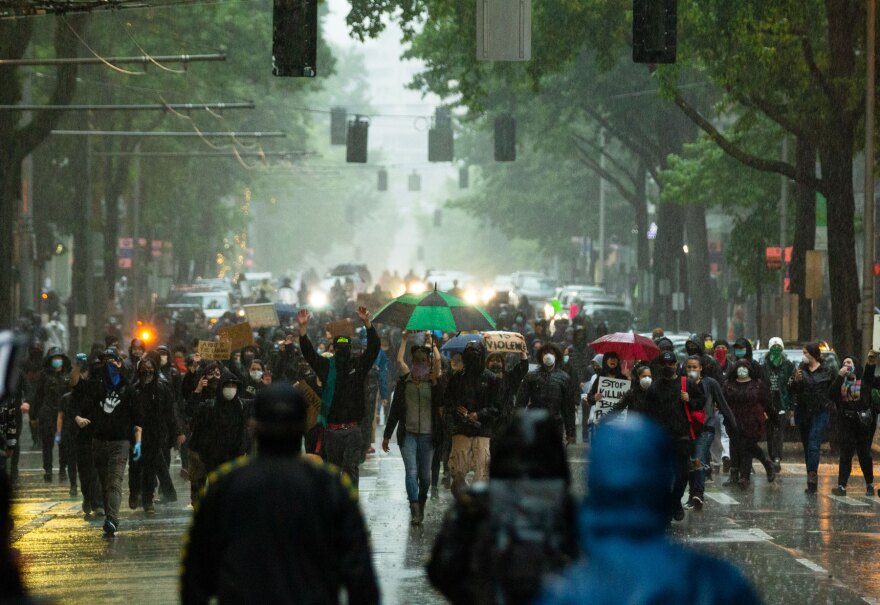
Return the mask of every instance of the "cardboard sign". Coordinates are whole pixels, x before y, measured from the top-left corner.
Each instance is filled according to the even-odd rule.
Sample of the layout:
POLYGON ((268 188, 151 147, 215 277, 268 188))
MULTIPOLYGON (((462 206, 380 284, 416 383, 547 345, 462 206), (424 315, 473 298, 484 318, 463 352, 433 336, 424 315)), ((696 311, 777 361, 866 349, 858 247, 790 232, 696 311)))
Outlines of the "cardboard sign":
POLYGON ((344 336, 353 339, 355 336, 355 332, 354 327, 350 319, 345 319, 329 322, 326 325, 326 331, 330 333, 331 338, 334 339, 338 336, 344 336))
POLYGON ((496 353, 515 353, 528 352, 524 338, 521 334, 514 332, 491 331, 484 333, 484 341, 487 354, 496 353))
POLYGON ((305 398, 307 403, 306 430, 311 429, 317 422, 322 402, 321 398, 311 387, 307 382, 300 380, 293 385, 295 389, 301 393, 305 398))
POLYGON ((274 303, 267 303, 263 304, 252 304, 243 306, 247 320, 251 327, 255 329, 266 327, 270 327, 279 326, 280 324, 275 308, 274 303))
POLYGON ((616 404, 621 400, 624 394, 630 390, 631 384, 630 380, 623 378, 598 377, 598 393, 602 394, 602 399, 595 403, 591 408, 588 422, 592 424, 601 422, 603 418, 611 412, 616 404))
POLYGON ((230 341, 205 341, 199 340, 197 352, 201 355, 202 360, 213 361, 224 361, 230 359, 232 347, 230 341))
POLYGON ((251 346, 255 345, 251 325, 246 322, 244 323, 218 328, 218 335, 220 340, 229 342, 232 350, 240 349, 247 346, 251 346))

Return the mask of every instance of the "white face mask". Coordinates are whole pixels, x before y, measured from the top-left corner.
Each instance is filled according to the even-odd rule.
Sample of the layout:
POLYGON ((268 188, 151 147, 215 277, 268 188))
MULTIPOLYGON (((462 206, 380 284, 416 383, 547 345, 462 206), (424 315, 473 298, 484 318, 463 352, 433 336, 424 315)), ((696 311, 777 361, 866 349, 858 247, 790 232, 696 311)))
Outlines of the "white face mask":
POLYGON ((646 390, 651 387, 652 381, 652 377, 648 376, 647 376, 640 378, 639 383, 642 389, 646 390))
POLYGON ((696 371, 688 371, 687 375, 689 379, 693 381, 697 381, 700 377, 700 372, 696 371))
POLYGON ((555 361, 556 361, 555 355, 548 353, 543 356, 543 364, 547 367, 551 367, 555 365, 555 361))
POLYGON ((252 380, 256 381, 260 380, 264 372, 260 371, 251 371, 250 374, 250 378, 251 376, 252 380))
POLYGON ((737 369, 737 377, 740 378, 746 378, 749 376, 749 372, 748 368, 744 367, 740 367, 738 368, 737 369))
POLYGON ((802 363, 809 365, 811 363, 811 359, 807 356, 805 354, 802 358, 802 363))
POLYGON ((168 362, 168 356, 166 355, 161 355, 160 358, 160 364, 163 366, 167 364, 168 362))
POLYGON ((222 393, 225 399, 229 400, 233 399, 236 395, 237 391, 237 387, 226 387, 222 389, 222 393))

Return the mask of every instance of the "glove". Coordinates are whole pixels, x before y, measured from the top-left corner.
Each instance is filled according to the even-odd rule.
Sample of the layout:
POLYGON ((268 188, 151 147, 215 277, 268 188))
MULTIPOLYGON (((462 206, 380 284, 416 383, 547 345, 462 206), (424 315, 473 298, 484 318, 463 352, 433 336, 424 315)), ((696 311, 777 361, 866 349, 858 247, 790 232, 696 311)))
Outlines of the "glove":
POLYGON ((141 456, 141 442, 136 442, 133 448, 133 454, 132 459, 134 462, 138 462, 140 460, 141 456))
POLYGON ((77 353, 76 357, 76 361, 81 365, 85 365, 86 364, 88 360, 88 356, 84 353, 77 353))
POLYGON ((56 432, 55 435, 54 440, 55 444, 56 444, 60 445, 61 441, 61 432, 56 432))

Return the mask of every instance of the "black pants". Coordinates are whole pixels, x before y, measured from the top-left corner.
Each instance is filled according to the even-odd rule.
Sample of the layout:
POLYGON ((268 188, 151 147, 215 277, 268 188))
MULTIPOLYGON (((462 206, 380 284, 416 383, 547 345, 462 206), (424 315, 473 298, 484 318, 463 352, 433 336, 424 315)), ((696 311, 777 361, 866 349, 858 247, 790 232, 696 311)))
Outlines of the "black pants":
POLYGON ((788 425, 788 416, 780 413, 778 426, 770 422, 766 422, 768 456, 772 460, 782 460, 783 454, 785 429, 788 425))
POLYGON ((360 425, 355 427, 342 430, 332 430, 328 427, 325 431, 324 442, 322 452, 325 461, 335 465, 348 475, 354 487, 357 488, 359 480, 359 468, 362 452, 362 435, 360 425))
POLYGON ((9 457, 5 458, 6 468, 11 483, 15 483, 17 481, 19 472, 18 471, 20 456, 21 445, 20 444, 20 434, 17 438, 17 444, 12 449, 12 453, 9 457))
POLYGON ((435 446, 432 458, 431 482, 432 486, 438 485, 441 464, 445 475, 449 476, 449 470, 448 463, 451 450, 451 432, 448 426, 444 425, 442 431, 439 444, 435 446))
POLYGON ((674 510, 681 508, 681 501, 688 484, 690 473, 691 464, 690 460, 692 455, 693 443, 689 438, 685 439, 679 439, 674 442, 675 462, 676 475, 672 494, 674 510))
POLYGON ((176 501, 177 497, 176 490, 173 484, 170 474, 170 461, 173 454, 173 450, 166 447, 161 449, 162 462, 159 466, 157 472, 157 477, 161 496, 164 502, 176 501))
POLYGON ((72 431, 66 431, 62 437, 62 441, 59 447, 59 458, 62 472, 66 469, 69 482, 71 488, 75 488, 77 484, 78 467, 77 448, 76 438, 73 436, 72 431))
POLYGON ((83 499, 83 508, 84 512, 90 512, 103 505, 103 501, 101 484, 98 478, 93 456, 91 439, 79 439, 76 443, 76 452, 77 472, 79 477, 80 487, 83 499))
POLYGON ((758 459, 765 467, 769 464, 769 460, 758 444, 757 440, 738 432, 730 435, 731 466, 739 470, 740 478, 747 481, 750 480, 753 459, 758 459))
POLYGON ((859 422, 851 420, 841 415, 839 417, 838 430, 840 446, 838 485, 846 487, 852 468, 852 459, 854 454, 858 455, 859 463, 867 485, 873 484, 874 477, 873 472, 873 463, 871 447, 874 433, 873 426, 866 427, 859 422))
POLYGON ((139 495, 143 506, 152 505, 154 501, 154 497, 159 474, 164 471, 167 475, 162 448, 155 444, 151 445, 146 441, 142 441, 141 459, 136 462, 132 459, 129 465, 129 488, 131 493, 139 495))
POLYGON ((42 457, 44 473, 47 475, 51 475, 53 468, 53 458, 55 442, 54 441, 56 425, 47 419, 41 419, 39 425, 39 430, 42 449, 42 457))

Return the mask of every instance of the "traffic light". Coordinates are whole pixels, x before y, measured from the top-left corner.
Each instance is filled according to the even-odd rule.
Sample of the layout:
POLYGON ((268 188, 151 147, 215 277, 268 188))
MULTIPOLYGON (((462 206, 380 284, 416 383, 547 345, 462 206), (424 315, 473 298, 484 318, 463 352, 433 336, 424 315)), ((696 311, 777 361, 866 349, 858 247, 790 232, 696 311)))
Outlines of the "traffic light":
POLYGON ((469 186, 469 171, 467 166, 464 166, 459 169, 459 189, 467 189, 469 186))
POLYGON ((421 191, 421 177, 414 169, 413 173, 408 176, 408 190, 411 192, 417 192, 421 191))
POLYGON ((674 64, 676 60, 677 26, 677 0, 633 0, 633 61, 637 63, 660 64, 674 64))
POLYGON ((367 148, 369 123, 366 119, 356 116, 355 119, 348 122, 346 145, 346 163, 367 163, 367 148))
POLYGON ((495 133, 494 146, 494 153, 495 161, 504 162, 515 161, 516 157, 516 123, 514 118, 509 115, 505 115, 496 118, 494 126, 495 133))
POLYGON ((452 125, 451 113, 449 109, 445 108, 437 108, 435 111, 434 126, 429 130, 428 143, 428 162, 449 162, 453 161, 454 153, 454 136, 452 125))
POLYGON ((377 187, 378 191, 383 192, 388 190, 388 174, 386 168, 382 168, 378 170, 377 181, 377 187))
POLYGON ((331 109, 330 138, 330 145, 346 145, 347 127, 347 109, 339 107, 335 107, 331 109))
POLYGON ((317 0, 273 0, 273 42, 272 46, 273 66, 273 75, 283 77, 315 77, 316 72, 318 19, 317 10, 317 0))

